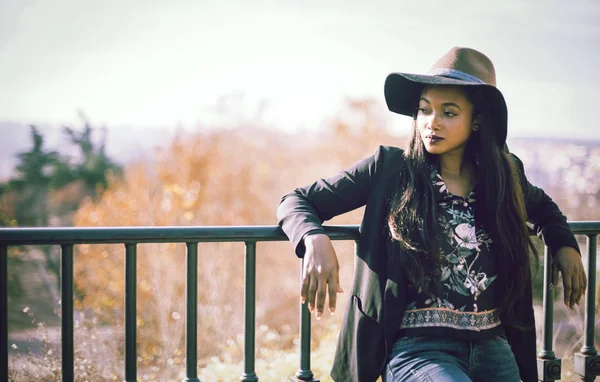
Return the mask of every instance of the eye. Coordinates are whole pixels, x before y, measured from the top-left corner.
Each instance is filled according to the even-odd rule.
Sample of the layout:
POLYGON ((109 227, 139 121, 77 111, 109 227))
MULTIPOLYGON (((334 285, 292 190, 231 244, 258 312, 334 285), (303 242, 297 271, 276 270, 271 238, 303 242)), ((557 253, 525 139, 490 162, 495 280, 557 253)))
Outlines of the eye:
POLYGON ((427 112, 426 108, 422 107, 421 107, 417 109, 417 112, 418 114, 422 114, 427 112))
POLYGON ((454 112, 450 111, 445 111, 444 114, 444 116, 448 117, 452 117, 457 115, 454 112))

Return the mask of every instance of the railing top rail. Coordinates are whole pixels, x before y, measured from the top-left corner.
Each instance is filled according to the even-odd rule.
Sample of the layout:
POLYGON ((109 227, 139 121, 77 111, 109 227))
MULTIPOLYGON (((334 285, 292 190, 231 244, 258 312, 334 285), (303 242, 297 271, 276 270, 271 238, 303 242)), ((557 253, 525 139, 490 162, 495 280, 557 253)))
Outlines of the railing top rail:
POLYGON ((600 234, 600 221, 569 221, 569 225, 574 234, 585 234, 587 235, 592 234, 600 234))
MULTIPOLYGON (((287 237, 279 227, 274 226, 215 226, 123 227, 69 227, 9 228, 0 228, 0 244, 9 245, 74 244, 95 244, 152 243, 218 242, 273 241, 288 241, 287 237)), ((358 239, 358 225, 325 226, 327 232, 333 240, 353 240, 358 239)))
MULTIPOLYGON (((0 244, 5 245, 77 244, 101 244, 146 243, 222 242, 267 241, 284 241, 288 240, 286 236, 278 226, 217 226, 121 227, 47 227, 25 228, 0 228, 0 244)), ((359 236, 359 225, 331 225, 324 228, 333 240, 357 240, 359 236)), ((600 234, 600 221, 573 221, 568 223, 575 234, 600 234)))

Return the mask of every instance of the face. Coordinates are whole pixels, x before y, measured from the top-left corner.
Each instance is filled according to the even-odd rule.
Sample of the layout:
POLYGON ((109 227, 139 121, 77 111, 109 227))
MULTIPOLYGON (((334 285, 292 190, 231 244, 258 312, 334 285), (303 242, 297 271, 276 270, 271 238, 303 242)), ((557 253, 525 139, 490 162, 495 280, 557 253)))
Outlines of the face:
POLYGON ((473 104, 468 98, 466 93, 461 87, 445 86, 426 86, 422 91, 416 120, 416 125, 426 149, 429 153, 438 155, 451 154, 463 154, 468 140, 472 132, 477 128, 473 123, 473 104))

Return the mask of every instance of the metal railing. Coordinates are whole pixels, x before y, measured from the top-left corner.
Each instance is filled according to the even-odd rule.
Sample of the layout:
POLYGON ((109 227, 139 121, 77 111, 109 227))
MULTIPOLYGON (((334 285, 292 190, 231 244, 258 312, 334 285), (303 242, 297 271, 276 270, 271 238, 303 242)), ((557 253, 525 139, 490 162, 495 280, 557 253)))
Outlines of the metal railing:
MULTIPOLYGON (((18 245, 61 245, 61 304, 62 316, 61 327, 62 375, 63 381, 74 381, 73 300, 73 247, 79 244, 124 244, 125 248, 125 330, 124 381, 129 382, 137 381, 136 314, 136 285, 137 243, 186 243, 187 253, 186 298, 186 365, 184 381, 200 382, 197 372, 197 316, 198 244, 209 242, 245 242, 245 320, 244 369, 239 380, 247 382, 259 381, 255 369, 255 313, 256 243, 267 241, 286 241, 287 237, 278 226, 232 226, 228 227, 118 227, 96 228, 0 228, 0 308, 3 315, 0 330, 1 353, 0 358, 0 379, 8 380, 7 267, 8 247, 18 245)), ((585 305, 585 331, 584 344, 574 361, 575 371, 585 381, 593 381, 600 373, 600 357, 594 346, 595 298, 595 279, 597 240, 600 229, 600 221, 569 222, 574 234, 587 236, 587 263, 588 281, 585 305)), ((545 270, 543 308, 544 312, 543 339, 543 348, 538 354, 538 368, 541 381, 552 381, 560 378, 561 360, 557 359, 552 349, 553 301, 549 287, 552 266, 551 259, 546 253, 544 264, 545 270)), ((317 381, 310 368, 310 342, 311 318, 306 305, 300 307, 300 351, 299 370, 289 379, 295 381, 317 381)), ((327 226, 326 230, 332 240, 358 240, 358 225, 343 226, 327 226)))

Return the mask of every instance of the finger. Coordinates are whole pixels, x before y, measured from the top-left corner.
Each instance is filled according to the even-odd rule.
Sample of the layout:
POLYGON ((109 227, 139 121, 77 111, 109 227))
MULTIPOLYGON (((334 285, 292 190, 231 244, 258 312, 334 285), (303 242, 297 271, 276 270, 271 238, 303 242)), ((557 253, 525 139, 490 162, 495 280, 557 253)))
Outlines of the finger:
POLYGON ((301 294, 300 292, 301 298, 301 303, 303 304, 306 302, 308 293, 308 289, 310 280, 310 278, 305 274, 302 281, 301 288, 301 294))
POLYGON ((313 276, 312 276, 309 283, 307 299, 308 303, 308 308, 311 313, 315 312, 314 311, 315 303, 315 296, 318 286, 318 281, 317 277, 313 276))
POLYGON ((579 296, 577 300, 577 303, 579 303, 584 294, 585 294, 587 286, 587 282, 585 274, 586 273, 582 271, 579 276, 580 288, 580 292, 579 296))
POLYGON ((579 278, 579 274, 575 273, 572 277, 572 289, 570 301, 570 307, 573 308, 576 303, 577 303, 580 296, 580 286, 579 282, 580 282, 579 278))
POLYGON ((572 290, 572 278, 567 275, 563 273, 562 275, 564 291, 564 302, 567 307, 570 307, 570 301, 572 290))
POLYGON ((332 275, 328 281, 329 283, 329 309, 331 314, 335 313, 336 308, 337 298, 337 293, 343 293, 343 290, 340 285, 339 280, 339 269, 332 274, 332 275))
POLYGON ((328 290, 329 306, 329 310, 332 314, 335 312, 337 299, 337 292, 340 288, 338 283, 336 282, 338 281, 331 277, 329 281, 328 279, 328 290))
POLYGON ((558 284, 558 267, 555 263, 552 268, 552 274, 551 289, 558 284))
POLYGON ((316 295, 316 316, 319 320, 324 310, 325 301, 327 293, 327 283, 325 280, 321 280, 318 284, 318 287, 316 295))

